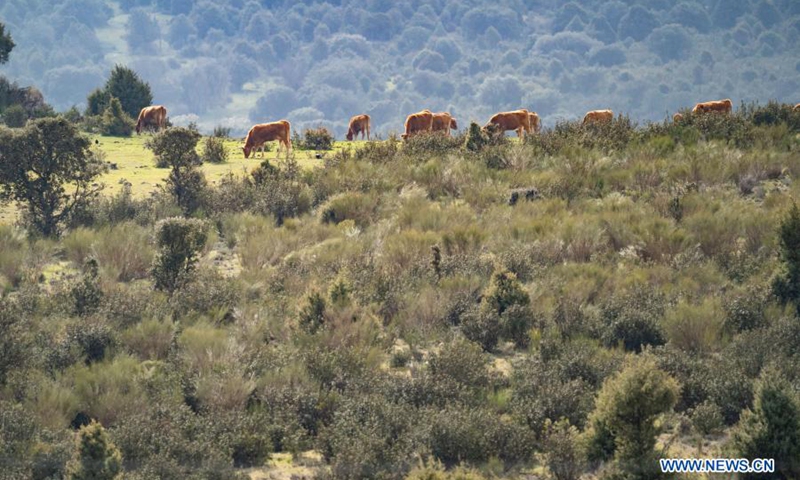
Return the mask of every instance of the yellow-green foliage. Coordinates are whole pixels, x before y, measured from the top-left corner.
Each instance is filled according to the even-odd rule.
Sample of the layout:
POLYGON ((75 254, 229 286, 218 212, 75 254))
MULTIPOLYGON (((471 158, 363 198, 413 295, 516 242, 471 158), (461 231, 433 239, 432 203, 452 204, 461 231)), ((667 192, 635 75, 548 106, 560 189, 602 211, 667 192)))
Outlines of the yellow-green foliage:
POLYGON ((702 354, 709 354, 720 349, 723 336, 724 313, 722 308, 720 298, 706 298, 700 305, 695 305, 682 301, 666 313, 664 321, 665 332, 670 343, 680 349, 702 354))

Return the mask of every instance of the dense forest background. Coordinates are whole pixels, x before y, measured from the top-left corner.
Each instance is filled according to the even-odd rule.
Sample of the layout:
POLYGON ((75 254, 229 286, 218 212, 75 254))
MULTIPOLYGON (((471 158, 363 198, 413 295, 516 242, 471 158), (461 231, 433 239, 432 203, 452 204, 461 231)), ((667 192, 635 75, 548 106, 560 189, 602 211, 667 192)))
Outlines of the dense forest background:
POLYGON ((373 116, 374 130, 384 135, 401 129, 405 114, 425 108, 450 111, 460 119, 484 121, 494 111, 524 107, 540 112, 546 127, 561 119, 575 119, 589 109, 606 108, 627 113, 638 121, 663 119, 667 114, 698 101, 728 97, 739 102, 776 100, 794 103, 800 99, 800 2, 789 0, 683 0, 582 1, 578 2, 499 0, 489 3, 472 0, 434 0, 242 1, 136 0, 121 2, 94 0, 5 0, 0 7, 0 18, 18 45, 1 73, 21 85, 36 85, 56 110, 85 106, 87 94, 103 84, 114 64, 127 64, 151 85, 155 102, 167 104, 173 124, 197 123, 204 131, 223 124, 240 134, 253 123, 287 117, 296 128, 323 124, 342 136, 349 116, 365 111, 373 116))

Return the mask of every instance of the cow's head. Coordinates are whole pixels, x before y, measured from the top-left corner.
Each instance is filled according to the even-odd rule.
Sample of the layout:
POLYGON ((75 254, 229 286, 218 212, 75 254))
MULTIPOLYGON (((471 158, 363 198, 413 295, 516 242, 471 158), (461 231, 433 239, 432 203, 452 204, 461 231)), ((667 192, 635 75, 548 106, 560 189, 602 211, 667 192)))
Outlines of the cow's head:
POLYGON ((451 118, 450 123, 450 128, 453 129, 458 130, 458 127, 457 122, 455 118, 451 118))
POLYGON ((348 141, 352 141, 353 139, 353 130, 351 129, 347 131, 346 138, 348 141))
POLYGON ((245 159, 248 159, 250 154, 252 150, 252 148, 247 146, 248 145, 244 145, 240 148, 242 148, 244 155, 245 159))

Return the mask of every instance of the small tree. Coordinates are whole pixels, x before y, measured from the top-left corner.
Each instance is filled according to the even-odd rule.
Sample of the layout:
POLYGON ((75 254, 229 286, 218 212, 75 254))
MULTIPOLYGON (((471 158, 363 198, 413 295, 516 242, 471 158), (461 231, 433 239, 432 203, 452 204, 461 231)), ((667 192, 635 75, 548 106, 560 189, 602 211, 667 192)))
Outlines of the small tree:
POLYGON ((153 99, 151 90, 149 84, 141 80, 136 72, 131 69, 121 65, 116 65, 112 71, 109 79, 106 84, 105 89, 109 96, 117 98, 120 100, 123 110, 131 117, 136 119, 141 109, 152 104, 153 99))
POLYGON ((204 247, 207 240, 207 225, 199 219, 189 219, 174 217, 159 221, 156 227, 156 243, 159 250, 152 269, 156 289, 163 290, 171 293, 175 291, 190 273, 194 270, 200 250, 204 247))
POLYGON ((779 233, 781 249, 781 254, 784 264, 784 272, 775 278, 773 285, 773 292, 783 302, 796 302, 797 308, 800 314, 800 302, 797 302, 800 297, 800 209, 794 202, 789 212, 782 222, 779 228, 779 233))
POLYGON ((103 114, 101 125, 101 134, 109 136, 131 136, 134 126, 134 122, 123 110, 120 102, 116 97, 111 97, 108 105, 103 114))
POLYGON ((609 454, 614 454, 614 467, 627 478, 649 480, 661 476, 654 448, 658 431, 655 422, 658 416, 671 410, 678 398, 679 384, 665 372, 659 369, 653 359, 640 357, 633 360, 620 372, 604 382, 598 397, 595 410, 591 415, 588 435, 590 451, 595 458, 602 458, 609 454))
POLYGON ((94 183, 96 177, 104 171, 104 165, 90 150, 90 141, 79 134, 75 127, 63 118, 43 118, 31 122, 21 131, 0 131, 0 198, 17 202, 25 209, 25 220, 35 232, 47 236, 55 236, 60 232, 60 228, 76 208, 96 197, 102 186, 94 183))
POLYGON ((520 347, 525 346, 528 340, 528 332, 532 325, 532 314, 529 307, 530 303, 530 298, 528 294, 522 287, 515 274, 505 269, 498 269, 492 276, 491 283, 485 292, 481 305, 481 312, 486 315, 496 315, 500 318, 501 336, 506 339, 513 341, 520 347))
POLYGON ((196 146, 201 136, 198 132, 190 129, 178 127, 162 131, 150 139, 145 145, 155 153, 157 167, 171 167, 171 171, 167 179, 167 190, 175 197, 178 204, 187 215, 193 213, 202 206, 207 190, 207 184, 204 174, 196 168, 201 164, 201 160, 196 151, 196 146))
POLYGON ((0 22, 0 64, 4 64, 8 61, 10 52, 12 51, 15 45, 9 33, 5 32, 5 25, 0 22))
POLYGON ((772 474, 744 475, 743 479, 787 479, 800 477, 800 405, 790 386, 775 370, 767 368, 757 383, 753 410, 745 410, 737 427, 733 429, 731 446, 736 456, 750 459, 757 458, 771 458, 775 460, 776 472, 772 474))
POLYGON ((207 137, 204 142, 204 148, 201 161, 211 163, 226 163, 229 157, 229 153, 225 148, 224 142, 221 137, 214 135, 216 136, 207 137))
POLYGON ((554 423, 550 419, 546 421, 543 435, 546 464, 552 475, 557 480, 578 480, 585 468, 586 460, 578 429, 570 424, 566 418, 554 423))
POLYGON ((89 425, 82 427, 77 434, 74 454, 67 466, 67 480, 112 480, 120 477, 122 469, 122 459, 120 451, 110 440, 103 426, 93 420, 89 425))
POLYGON ((86 115, 88 116, 101 115, 106 109, 110 100, 110 96, 107 90, 98 88, 92 91, 87 98, 87 102, 86 115))
POLYGON ((7 108, 3 113, 2 117, 3 121, 8 127, 15 128, 19 128, 24 127, 28 117, 27 113, 22 105, 16 104, 7 108))

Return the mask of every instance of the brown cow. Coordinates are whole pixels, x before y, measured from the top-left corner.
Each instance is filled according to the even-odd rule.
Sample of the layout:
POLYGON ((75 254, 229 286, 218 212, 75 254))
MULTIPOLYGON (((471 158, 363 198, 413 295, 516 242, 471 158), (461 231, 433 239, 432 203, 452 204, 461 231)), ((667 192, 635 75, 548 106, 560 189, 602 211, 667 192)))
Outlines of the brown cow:
POLYGON ((800 103, 799 103, 795 105, 793 109, 795 112, 800 111, 800 103))
POLYGON ((365 132, 368 141, 370 138, 370 116, 366 114, 362 114, 354 116, 350 119, 348 131, 346 137, 348 141, 352 141, 360 132, 363 141, 365 132))
POLYGON ((613 121, 613 111, 609 109, 606 110, 595 110, 587 112, 583 120, 583 124, 596 123, 605 123, 613 121))
POLYGON ((675 113, 673 116, 673 121, 674 123, 678 123, 682 121, 684 117, 683 116, 681 113, 675 113))
POLYGON ((723 99, 725 100, 703 102, 696 104, 692 111, 693 115, 694 114, 713 112, 728 114, 732 112, 732 103, 730 99, 723 99))
POLYGON ((541 129, 541 122, 540 118, 536 112, 529 112, 529 120, 531 129, 533 133, 539 133, 541 129))
POLYGON ((422 132, 429 132, 432 130, 433 118, 433 114, 428 108, 417 113, 411 114, 407 117, 405 124, 405 132, 400 136, 405 140, 417 133, 422 132))
POLYGON ((491 117, 489 121, 482 129, 487 130, 493 125, 497 126, 500 132, 515 130, 520 138, 524 138, 525 133, 530 133, 531 129, 529 112, 525 109, 522 109, 514 111, 497 113, 491 117))
POLYGON ((160 105, 155 105, 153 106, 149 106, 141 109, 137 120, 136 129, 137 134, 140 134, 142 130, 150 126, 155 125, 158 130, 162 129, 166 127, 166 121, 167 111, 165 107, 160 105))
POLYGON ((287 148, 287 154, 291 152, 290 123, 284 119, 276 122, 255 125, 250 129, 246 138, 244 146, 242 147, 245 158, 249 158, 250 153, 254 149, 262 148, 262 158, 263 156, 263 147, 266 142, 276 140, 279 142, 278 149, 279 151, 282 144, 287 148))
POLYGON ((449 112, 433 113, 432 130, 434 132, 440 131, 444 132, 446 136, 451 136, 450 130, 453 129, 457 130, 458 128, 456 119, 451 116, 449 112))

